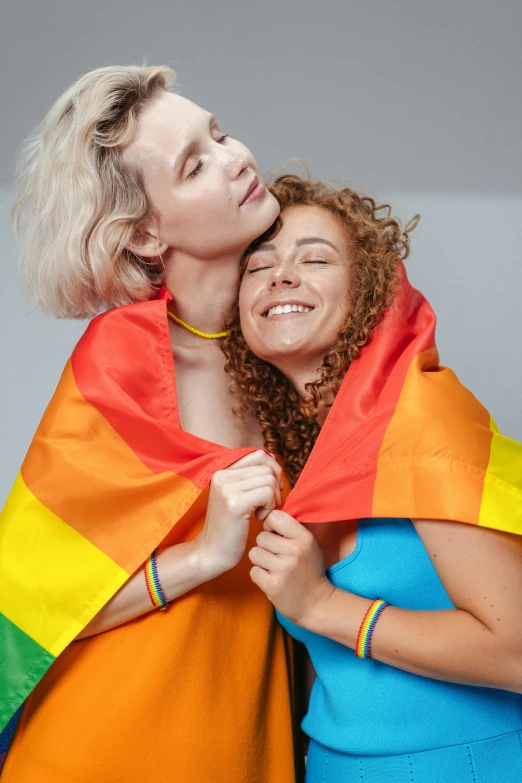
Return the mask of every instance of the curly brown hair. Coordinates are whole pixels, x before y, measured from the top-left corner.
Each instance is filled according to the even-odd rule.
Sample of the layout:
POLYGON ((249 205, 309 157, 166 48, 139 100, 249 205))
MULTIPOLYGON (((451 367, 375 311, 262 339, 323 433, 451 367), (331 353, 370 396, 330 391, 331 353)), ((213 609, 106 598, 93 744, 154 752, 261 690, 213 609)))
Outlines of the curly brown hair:
MULTIPOLYGON (((277 178, 269 189, 281 205, 281 214, 295 205, 318 206, 331 212, 345 227, 353 257, 350 272, 350 310, 334 344, 324 357, 317 379, 305 385, 307 397, 302 397, 285 375, 271 364, 260 359, 251 352, 241 332, 238 301, 234 306, 225 325, 228 333, 223 344, 227 371, 233 379, 231 388, 239 403, 238 411, 256 415, 262 430, 266 448, 282 456, 289 479, 295 483, 303 468, 320 430, 317 416, 319 404, 326 399, 334 398, 352 361, 358 357, 361 348, 369 342, 372 333, 392 299, 398 276, 397 264, 409 255, 409 232, 418 224, 418 214, 402 229, 399 220, 392 216, 390 205, 377 205, 373 199, 348 188, 337 190, 322 182, 315 182, 290 173, 277 178)), ((280 231, 283 221, 280 215, 271 227, 248 248, 243 258, 240 271, 242 277, 249 257, 259 245, 274 237, 280 231)))

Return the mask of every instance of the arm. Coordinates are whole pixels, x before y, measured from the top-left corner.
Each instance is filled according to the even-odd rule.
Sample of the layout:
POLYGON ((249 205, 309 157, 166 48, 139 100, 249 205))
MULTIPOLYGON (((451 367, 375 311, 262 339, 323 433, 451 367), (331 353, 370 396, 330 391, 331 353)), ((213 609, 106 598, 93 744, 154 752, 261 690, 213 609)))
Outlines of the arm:
MULTIPOLYGON (((262 519, 280 503, 281 469, 275 460, 262 451, 256 451, 243 458, 227 469, 214 474, 211 482, 206 520, 203 529, 194 540, 167 547, 157 554, 158 575, 167 601, 172 601, 203 583, 209 581, 236 566, 243 556, 247 541, 250 517, 253 511, 262 519)), ((147 590, 143 571, 141 567, 80 633, 76 639, 88 637, 115 627, 148 612, 153 609, 147 590)))
MULTIPOLYGON (((410 672, 435 679, 499 688, 522 693, 522 624, 520 620, 522 605, 522 542, 519 537, 453 522, 415 521, 416 528, 456 609, 435 611, 412 611, 390 606, 384 610, 375 627, 371 649, 373 658, 410 672)), ((261 533, 249 557, 254 564, 251 574, 253 581, 261 587, 280 612, 299 625, 354 649, 361 621, 371 602, 365 598, 334 587, 326 576, 321 552, 312 534, 283 512, 275 511, 265 521, 266 532, 261 533)))

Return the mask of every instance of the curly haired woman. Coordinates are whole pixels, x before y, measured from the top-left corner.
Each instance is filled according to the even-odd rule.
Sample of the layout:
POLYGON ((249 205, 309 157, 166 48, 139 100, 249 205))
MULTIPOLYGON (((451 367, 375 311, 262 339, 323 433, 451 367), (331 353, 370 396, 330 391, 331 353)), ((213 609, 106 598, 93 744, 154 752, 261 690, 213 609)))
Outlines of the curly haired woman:
POLYGON ((426 300, 408 284, 402 263, 409 253, 409 234, 416 221, 403 229, 390 211, 349 189, 337 190, 285 174, 271 188, 282 208, 274 227, 252 245, 243 262, 239 302, 231 317, 224 351, 242 409, 258 416, 267 449, 280 453, 295 485, 283 509, 270 513, 251 553, 251 578, 272 601, 285 628, 307 648, 317 674, 303 728, 310 737, 307 772, 308 783, 391 783, 493 783, 522 780, 522 542, 516 534, 522 532, 522 447, 501 435, 485 410, 447 368, 440 367, 434 341, 435 318, 426 300))

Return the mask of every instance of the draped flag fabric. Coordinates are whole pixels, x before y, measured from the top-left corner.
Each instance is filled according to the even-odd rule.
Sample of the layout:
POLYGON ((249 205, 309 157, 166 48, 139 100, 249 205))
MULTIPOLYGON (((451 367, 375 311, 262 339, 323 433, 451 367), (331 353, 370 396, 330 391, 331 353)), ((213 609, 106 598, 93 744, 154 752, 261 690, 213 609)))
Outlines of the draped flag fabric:
MULTIPOLYGON (((164 288, 156 300, 117 308, 95 318, 75 349, 39 427, 2 514, 0 534, 0 728, 4 727, 53 661, 151 553, 207 486, 213 473, 228 466, 254 449, 230 450, 181 431, 178 417, 173 362, 166 311, 170 295, 164 288)), ((372 517, 397 517, 451 520, 522 534, 522 445, 501 435, 485 408, 461 385, 452 371, 439 365, 435 339, 435 317, 425 298, 408 284, 402 264, 400 281, 394 300, 358 359, 352 363, 302 474, 287 499, 283 509, 302 522, 323 522, 372 517)))
POLYGON ((56 658, 154 550, 208 484, 214 472, 227 467, 254 449, 228 449, 183 432, 179 425, 172 354, 166 307, 171 296, 165 288, 156 300, 117 308, 95 318, 77 345, 40 424, 3 511, 0 524, 0 730, 6 726, 18 708, 56 658))
POLYGON ((393 302, 358 359, 351 364, 310 456, 295 486, 288 497, 283 509, 300 521, 308 523, 379 517, 452 520, 522 535, 522 444, 500 434, 488 412, 447 367, 441 366, 435 342, 435 315, 425 298, 408 283, 404 267, 399 264, 400 279, 393 302))

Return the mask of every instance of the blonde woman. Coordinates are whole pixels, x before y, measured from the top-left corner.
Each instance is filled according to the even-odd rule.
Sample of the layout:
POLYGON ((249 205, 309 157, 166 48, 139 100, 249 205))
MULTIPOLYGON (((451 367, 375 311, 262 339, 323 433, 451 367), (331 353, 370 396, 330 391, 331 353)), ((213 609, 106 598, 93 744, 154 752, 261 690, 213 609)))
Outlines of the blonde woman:
POLYGON ((167 68, 109 67, 87 74, 58 100, 26 147, 21 163, 15 223, 20 240, 24 277, 41 309, 61 318, 95 316, 73 354, 33 442, 2 517, 1 603, 2 661, 0 665, 2 724, 16 725, 12 715, 27 695, 1 778, 10 783, 103 783, 157 781, 288 783, 294 779, 289 650, 269 602, 250 581, 245 549, 251 545, 265 515, 281 501, 281 469, 265 451, 256 421, 233 419, 221 345, 224 315, 235 295, 239 260, 246 246, 272 223, 280 207, 263 184, 250 150, 224 133, 213 115, 170 90, 174 75, 167 68))

